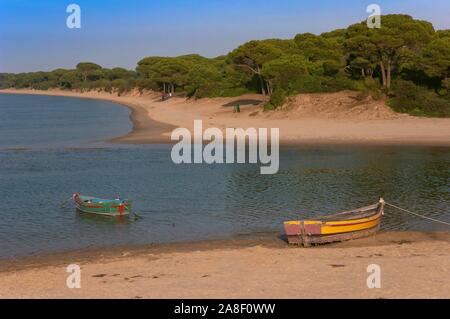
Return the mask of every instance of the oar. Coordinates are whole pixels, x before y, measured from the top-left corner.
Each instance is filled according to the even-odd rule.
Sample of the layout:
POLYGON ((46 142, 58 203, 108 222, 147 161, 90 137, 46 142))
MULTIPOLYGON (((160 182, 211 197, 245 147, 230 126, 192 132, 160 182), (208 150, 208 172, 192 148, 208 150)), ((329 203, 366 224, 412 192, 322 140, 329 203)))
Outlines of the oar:
POLYGON ((133 212, 135 220, 136 221, 143 219, 143 217, 138 214, 134 212, 133 212))
POLYGON ((69 198, 63 202, 62 203, 60 206, 62 208, 66 208, 69 201, 72 200, 72 197, 69 198))

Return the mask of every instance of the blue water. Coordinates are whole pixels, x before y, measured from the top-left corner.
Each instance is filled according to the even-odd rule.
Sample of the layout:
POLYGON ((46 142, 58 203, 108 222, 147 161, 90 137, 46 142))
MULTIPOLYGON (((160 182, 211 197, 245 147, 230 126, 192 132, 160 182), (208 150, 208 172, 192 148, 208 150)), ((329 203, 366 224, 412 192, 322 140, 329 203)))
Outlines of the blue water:
POLYGON ((110 102, 97 100, 89 100, 73 98, 41 96, 2 94, 0 98, 0 149, 13 148, 47 148, 79 146, 89 143, 91 148, 95 142, 102 143, 105 139, 125 134, 131 130, 132 126, 128 118, 129 114, 129 109, 110 102))
MULTIPOLYGON (((428 147, 299 147, 283 148, 280 153, 280 173, 272 176, 259 175, 259 165, 174 165, 170 157, 171 145, 120 146, 108 143, 103 140, 127 133, 131 127, 128 118, 129 112, 126 108, 107 102, 57 97, 0 95, 0 204, 0 258, 98 247, 227 238, 281 233, 283 219, 308 217, 335 212, 374 203, 381 194, 389 201, 431 217, 450 221, 450 148, 428 147), (76 213, 73 207, 60 208, 60 204, 74 192, 102 197, 126 196, 134 199, 136 210, 144 218, 138 222, 88 216, 76 213)), ((383 224, 383 230, 446 231, 448 227, 413 217, 388 208, 383 224)))

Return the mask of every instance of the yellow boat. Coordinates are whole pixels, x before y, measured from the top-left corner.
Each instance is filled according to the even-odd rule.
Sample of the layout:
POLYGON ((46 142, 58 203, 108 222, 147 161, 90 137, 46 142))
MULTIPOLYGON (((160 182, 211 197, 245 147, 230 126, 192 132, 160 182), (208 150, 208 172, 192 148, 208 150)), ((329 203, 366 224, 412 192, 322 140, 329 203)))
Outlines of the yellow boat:
POLYGON ((284 227, 289 244, 294 245, 302 245, 306 247, 317 244, 336 242, 366 237, 376 234, 380 228, 381 218, 384 214, 385 201, 381 199, 377 204, 325 217, 320 220, 310 220, 288 221, 284 223, 284 227))

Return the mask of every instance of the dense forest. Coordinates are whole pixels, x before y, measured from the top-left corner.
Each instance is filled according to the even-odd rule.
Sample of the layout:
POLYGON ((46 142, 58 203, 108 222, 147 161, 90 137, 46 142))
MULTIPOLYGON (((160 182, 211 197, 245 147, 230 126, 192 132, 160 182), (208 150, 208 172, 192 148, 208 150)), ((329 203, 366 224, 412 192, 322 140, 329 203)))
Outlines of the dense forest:
POLYGON ((290 96, 302 93, 331 92, 343 90, 356 90, 377 98, 387 98, 388 104, 396 111, 419 116, 450 117, 450 30, 435 30, 431 23, 396 14, 382 16, 382 27, 378 29, 369 29, 365 21, 348 27, 317 35, 309 33, 299 34, 293 39, 270 39, 245 43, 226 55, 214 58, 206 58, 195 54, 176 57, 147 57, 139 61, 135 70, 119 68, 106 69, 92 62, 80 62, 75 69, 57 69, 50 72, 37 72, 14 74, 0 72, 0 88, 30 88, 44 90, 55 88, 71 90, 102 90, 122 94, 133 89, 183 93, 191 98, 235 96, 251 92, 263 93, 266 99, 265 109, 272 109, 282 106, 290 96))

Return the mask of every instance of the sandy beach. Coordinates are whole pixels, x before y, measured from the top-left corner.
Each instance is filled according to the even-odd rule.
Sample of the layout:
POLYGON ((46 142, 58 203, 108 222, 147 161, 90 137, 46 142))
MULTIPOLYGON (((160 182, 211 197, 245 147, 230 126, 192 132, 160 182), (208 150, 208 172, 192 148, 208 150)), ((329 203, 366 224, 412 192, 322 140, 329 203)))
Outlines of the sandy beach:
POLYGON ((0 298, 7 298, 270 298, 450 298, 450 272, 448 268, 450 255, 450 233, 420 233, 402 232, 397 233, 383 233, 371 238, 309 249, 288 247, 284 241, 277 239, 246 240, 154 245, 135 248, 117 248, 108 250, 66 253, 52 256, 31 257, 0 262, 0 298), (67 276, 66 267, 70 264, 78 264, 81 268, 81 289, 68 289, 66 285, 67 276), (369 275, 366 267, 374 263, 381 267, 381 289, 368 289, 366 282, 369 275))
POLYGON ((133 92, 120 97, 115 94, 93 91, 84 93, 56 90, 43 91, 31 90, 0 90, 0 93, 48 95, 108 100, 129 107, 132 111, 130 116, 134 126, 133 131, 126 135, 112 140, 117 143, 143 144, 152 143, 169 143, 172 130, 179 127, 193 129, 194 120, 203 120, 203 128, 216 127, 223 130, 228 127, 237 128, 280 128, 280 142, 286 144, 372 144, 387 145, 392 144, 450 146, 450 119, 428 118, 420 118, 392 112, 382 101, 363 100, 358 102, 358 96, 351 92, 343 92, 328 94, 303 94, 292 100, 288 108, 272 112, 264 112, 258 104, 263 100, 261 95, 249 95, 233 98, 223 98, 191 100, 181 97, 176 97, 161 103, 159 94, 133 92), (242 113, 233 113, 234 104, 241 104, 242 113))

